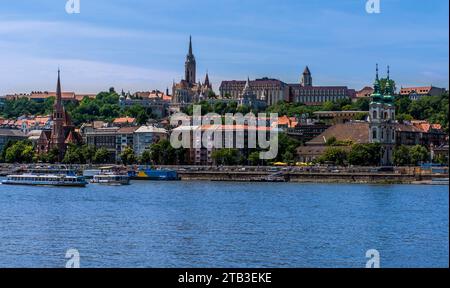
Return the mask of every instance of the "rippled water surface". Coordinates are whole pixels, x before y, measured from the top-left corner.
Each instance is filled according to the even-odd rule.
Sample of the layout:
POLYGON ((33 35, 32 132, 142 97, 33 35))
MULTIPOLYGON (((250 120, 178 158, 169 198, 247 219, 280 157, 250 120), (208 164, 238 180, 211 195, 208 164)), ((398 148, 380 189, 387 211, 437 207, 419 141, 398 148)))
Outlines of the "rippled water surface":
POLYGON ((78 249, 82 267, 365 267, 367 249, 377 249, 381 255, 381 267, 449 267, 449 210, 448 186, 371 185, 273 184, 202 182, 133 182, 131 186, 117 187, 90 185, 86 188, 15 187, 0 185, 0 267, 65 267, 65 254, 68 249, 78 249))

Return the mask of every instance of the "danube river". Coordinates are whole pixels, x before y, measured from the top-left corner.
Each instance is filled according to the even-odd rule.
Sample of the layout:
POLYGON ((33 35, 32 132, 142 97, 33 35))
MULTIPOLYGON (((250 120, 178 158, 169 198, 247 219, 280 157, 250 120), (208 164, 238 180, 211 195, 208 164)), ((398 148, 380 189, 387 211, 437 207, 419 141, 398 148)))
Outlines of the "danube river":
POLYGON ((86 188, 15 187, 0 185, 0 267, 66 267, 66 250, 75 248, 80 253, 80 267, 366 267, 366 250, 375 249, 380 253, 381 267, 449 267, 449 203, 448 186, 376 185, 338 185, 324 184, 185 182, 133 182, 131 186, 118 187, 90 185, 86 188))

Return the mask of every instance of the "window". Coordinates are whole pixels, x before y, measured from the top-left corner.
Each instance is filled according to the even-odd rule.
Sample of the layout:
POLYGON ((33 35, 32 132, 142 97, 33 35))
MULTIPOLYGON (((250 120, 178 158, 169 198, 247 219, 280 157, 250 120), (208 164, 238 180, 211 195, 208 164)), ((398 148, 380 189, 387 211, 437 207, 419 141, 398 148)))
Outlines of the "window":
POLYGON ((377 139, 377 131, 375 128, 372 133, 373 133, 372 137, 373 139, 377 139))
POLYGON ((377 111, 373 111, 373 119, 377 119, 377 111))

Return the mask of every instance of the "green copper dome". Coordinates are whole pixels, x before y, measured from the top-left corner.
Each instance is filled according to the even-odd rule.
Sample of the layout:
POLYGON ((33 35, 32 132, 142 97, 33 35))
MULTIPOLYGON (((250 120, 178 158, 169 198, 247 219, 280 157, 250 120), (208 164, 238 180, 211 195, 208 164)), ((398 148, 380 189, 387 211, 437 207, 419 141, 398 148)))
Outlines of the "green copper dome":
POLYGON ((378 65, 377 63, 376 70, 376 79, 374 83, 374 91, 371 96, 372 100, 372 102, 377 103, 381 103, 383 100, 383 95, 381 94, 381 90, 378 72, 378 65))
POLYGON ((390 67, 388 66, 387 72, 387 76, 386 85, 383 98, 383 102, 384 102, 387 104, 393 104, 395 99, 393 95, 394 94, 394 90, 392 84, 391 86, 390 71, 390 67))

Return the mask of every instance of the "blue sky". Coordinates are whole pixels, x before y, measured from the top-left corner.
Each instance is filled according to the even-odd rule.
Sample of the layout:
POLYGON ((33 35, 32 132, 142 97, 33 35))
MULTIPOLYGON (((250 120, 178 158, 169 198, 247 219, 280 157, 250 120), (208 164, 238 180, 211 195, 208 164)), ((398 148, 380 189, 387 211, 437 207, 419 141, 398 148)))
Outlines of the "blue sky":
POLYGON ((449 79, 449 0, 381 0, 381 14, 367 14, 365 8, 366 0, 173 0, 81 0, 81 14, 67 14, 65 10, 66 0, 2 0, 0 6, 0 94, 55 89, 56 71, 61 66, 63 89, 81 92, 96 92, 107 89, 111 86, 128 91, 164 89, 183 77, 189 34, 193 37, 194 52, 196 56, 198 77, 202 80, 207 70, 216 89, 222 80, 241 79, 268 76, 292 83, 297 82, 306 64, 310 66, 315 85, 344 85, 358 89, 373 82, 375 62, 383 68, 390 63, 393 77, 399 86, 418 85, 434 85, 448 88, 449 79))

